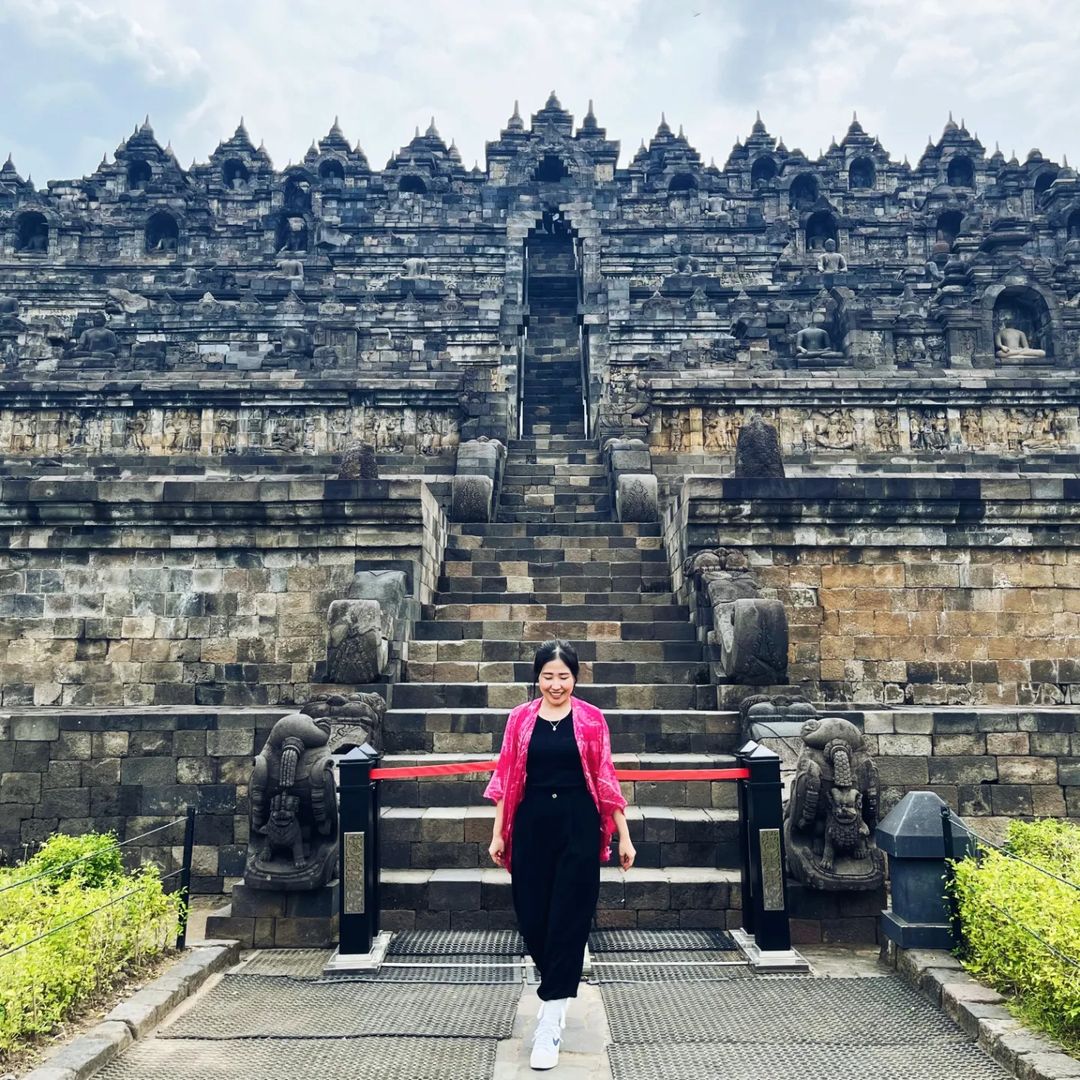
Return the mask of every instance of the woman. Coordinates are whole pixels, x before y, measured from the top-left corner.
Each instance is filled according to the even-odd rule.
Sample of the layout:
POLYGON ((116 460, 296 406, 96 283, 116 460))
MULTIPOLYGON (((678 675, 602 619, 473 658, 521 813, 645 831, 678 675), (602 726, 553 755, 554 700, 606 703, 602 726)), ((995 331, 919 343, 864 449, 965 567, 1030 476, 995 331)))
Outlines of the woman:
POLYGON ((490 855, 495 864, 511 870, 513 901, 520 929, 542 979, 538 991, 541 1003, 530 1063, 534 1069, 547 1069, 556 1066, 568 998, 576 996, 588 935, 598 899, 600 862, 609 860, 612 828, 619 830, 619 867, 629 870, 636 856, 623 811, 626 804, 614 772, 607 724, 601 710, 572 696, 580 670, 577 655, 568 643, 556 640, 543 643, 534 657, 534 677, 542 696, 513 710, 507 721, 497 767, 484 795, 497 803, 490 855))

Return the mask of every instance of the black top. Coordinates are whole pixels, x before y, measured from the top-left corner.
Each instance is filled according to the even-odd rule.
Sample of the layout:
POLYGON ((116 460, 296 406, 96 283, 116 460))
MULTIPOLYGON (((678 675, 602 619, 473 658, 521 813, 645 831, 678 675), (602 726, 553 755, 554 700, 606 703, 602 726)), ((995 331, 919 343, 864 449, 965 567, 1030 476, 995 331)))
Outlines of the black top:
POLYGON ((572 715, 569 711, 553 730, 550 722, 538 716, 530 741, 526 765, 526 787, 540 787, 581 788, 586 786, 579 750, 574 737, 572 715))

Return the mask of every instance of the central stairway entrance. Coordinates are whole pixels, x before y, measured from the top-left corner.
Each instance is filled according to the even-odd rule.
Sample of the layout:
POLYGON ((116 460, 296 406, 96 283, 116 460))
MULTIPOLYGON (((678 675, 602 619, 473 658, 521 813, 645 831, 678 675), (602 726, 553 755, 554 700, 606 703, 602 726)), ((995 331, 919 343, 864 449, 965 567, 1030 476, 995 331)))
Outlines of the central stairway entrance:
MULTIPOLYGON (((616 767, 655 769, 731 768, 738 735, 738 714, 715 710, 716 694, 687 610, 674 596, 659 524, 614 523, 599 451, 584 435, 572 238, 554 232, 530 238, 529 302, 532 313, 525 363, 523 425, 526 435, 509 446, 496 522, 452 525, 437 594, 415 626, 403 682, 393 685, 384 727, 388 767, 489 758, 498 753, 508 710, 535 696, 531 661, 540 642, 557 636, 573 642, 582 664, 576 695, 606 711, 616 767)), ((602 868, 598 928, 719 929, 740 925, 736 790, 732 783, 701 781, 624 781, 629 827, 639 856, 631 872, 602 868)), ((382 782, 381 842, 383 930, 514 928, 509 874, 491 863, 488 854, 495 808, 481 797, 487 775, 382 782)))
POLYGON ((526 245, 526 298, 530 315, 525 343, 521 406, 522 434, 527 437, 558 433, 569 438, 585 438, 585 422, 581 339, 578 321, 579 285, 578 257, 573 235, 561 220, 547 212, 538 230, 529 235, 526 245))

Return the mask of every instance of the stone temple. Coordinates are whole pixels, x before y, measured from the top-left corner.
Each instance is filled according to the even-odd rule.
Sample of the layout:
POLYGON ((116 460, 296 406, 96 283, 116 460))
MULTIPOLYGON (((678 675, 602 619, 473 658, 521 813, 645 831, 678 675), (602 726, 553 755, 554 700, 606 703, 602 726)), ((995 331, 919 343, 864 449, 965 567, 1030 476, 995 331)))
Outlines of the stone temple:
MULTIPOLYGON (((808 712, 850 720, 877 761, 881 815, 909 789, 928 788, 986 828, 1011 816, 1080 814, 1080 178, 1038 151, 1005 157, 951 118, 914 164, 897 161, 853 118, 842 139, 812 158, 770 134, 760 117, 719 167, 665 122, 629 157, 589 111, 578 124, 553 94, 528 123, 517 110, 471 169, 431 122, 377 170, 335 123, 299 163, 278 170, 241 124, 205 161, 185 168, 145 122, 87 177, 34 186, 7 160, 0 180, 0 845, 10 857, 57 828, 143 831, 197 805, 195 890, 219 892, 244 872, 251 761, 280 717, 301 710, 334 718, 337 748, 369 736, 393 763, 491 756, 508 709, 529 696, 534 646, 557 633, 577 643, 584 664, 581 695, 606 709, 618 763, 686 768, 727 762, 763 708, 780 726, 808 712)), ((507 875, 485 863, 492 813, 475 776, 384 783, 382 856, 386 927, 512 926, 507 875)), ((729 926, 739 919, 733 786, 694 781, 627 785, 641 872, 605 877, 599 919, 604 926, 729 926)), ((819 904, 798 924, 803 940, 838 933, 833 909, 819 904)), ((146 858, 174 859, 174 845, 147 841, 146 858)))

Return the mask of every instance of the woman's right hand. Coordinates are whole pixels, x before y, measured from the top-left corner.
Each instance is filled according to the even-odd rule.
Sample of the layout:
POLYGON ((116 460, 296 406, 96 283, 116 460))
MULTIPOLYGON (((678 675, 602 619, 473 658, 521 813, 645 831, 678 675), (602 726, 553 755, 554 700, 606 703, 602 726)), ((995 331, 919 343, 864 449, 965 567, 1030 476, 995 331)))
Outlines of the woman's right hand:
POLYGON ((489 847, 489 854, 493 862, 499 867, 503 867, 504 852, 505 846, 504 841, 501 835, 494 836, 489 847))

